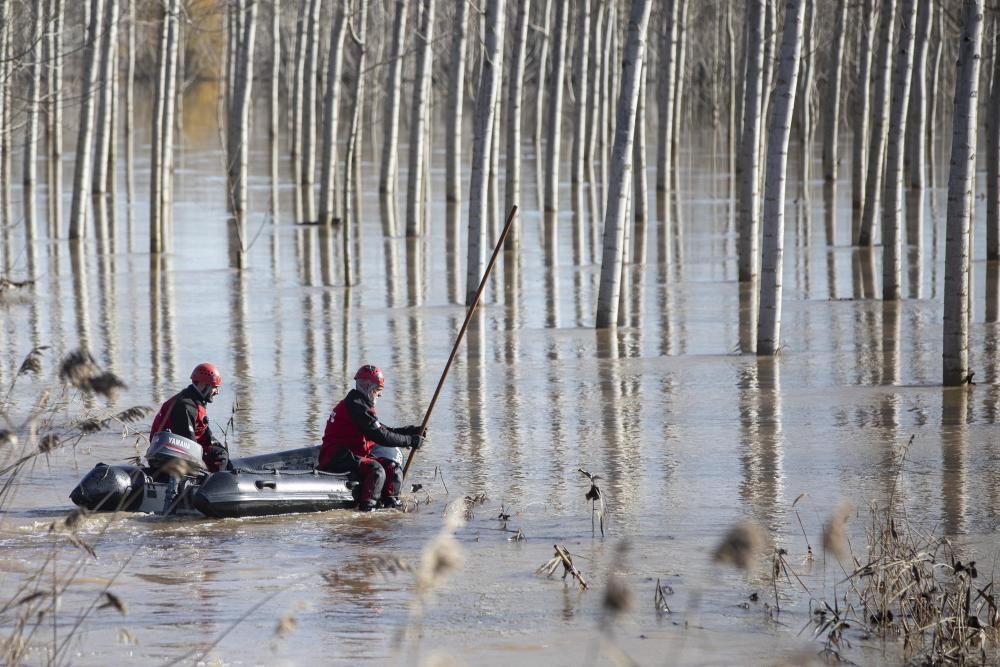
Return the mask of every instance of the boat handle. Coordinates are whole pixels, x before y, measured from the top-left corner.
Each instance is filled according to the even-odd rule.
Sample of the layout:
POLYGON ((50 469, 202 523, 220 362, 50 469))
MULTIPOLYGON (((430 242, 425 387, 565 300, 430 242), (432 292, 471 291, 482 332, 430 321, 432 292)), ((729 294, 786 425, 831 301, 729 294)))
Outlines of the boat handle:
POLYGON ((256 480, 255 484, 258 489, 262 489, 267 488, 274 489, 276 490, 276 481, 256 480))

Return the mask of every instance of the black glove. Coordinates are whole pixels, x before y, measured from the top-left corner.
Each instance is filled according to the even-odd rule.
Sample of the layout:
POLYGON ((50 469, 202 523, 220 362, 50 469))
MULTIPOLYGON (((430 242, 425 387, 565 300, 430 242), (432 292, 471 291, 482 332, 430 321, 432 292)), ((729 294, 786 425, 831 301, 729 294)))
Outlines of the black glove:
POLYGON ((414 435, 422 435, 422 427, 419 425, 411 425, 403 427, 402 431, 407 435, 413 436, 414 435))
POLYGON ((424 441, 424 436, 418 434, 410 435, 410 448, 414 450, 419 449, 422 445, 424 441))

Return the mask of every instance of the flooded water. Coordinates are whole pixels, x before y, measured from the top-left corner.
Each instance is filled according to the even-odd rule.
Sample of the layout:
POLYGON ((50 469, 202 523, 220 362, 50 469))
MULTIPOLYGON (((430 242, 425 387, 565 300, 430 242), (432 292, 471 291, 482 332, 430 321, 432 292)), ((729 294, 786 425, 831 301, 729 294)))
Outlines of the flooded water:
MULTIPOLYGON (((764 526, 816 600, 830 599, 845 571, 822 555, 820 532, 834 505, 845 497, 860 509, 849 525, 855 554, 864 558, 865 507, 896 489, 894 458, 912 436, 898 485, 910 522, 953 539, 988 571, 997 556, 1000 456, 997 440, 997 323, 986 321, 986 261, 975 262, 971 353, 978 385, 960 390, 940 388, 944 192, 932 189, 910 251, 901 304, 880 302, 880 256, 851 249, 848 179, 832 197, 817 181, 788 205, 782 354, 770 360, 740 353, 742 332, 730 180, 709 136, 685 150, 679 208, 668 229, 660 218, 648 224, 646 261, 630 273, 628 325, 611 334, 593 330, 599 263, 588 227, 578 244, 571 209, 547 220, 539 213, 529 174, 519 217, 522 246, 516 281, 507 290, 501 264, 430 420, 430 442, 416 457, 407 482, 423 484, 417 512, 364 515, 352 512, 225 520, 146 516, 88 517, 81 533, 97 554, 88 559, 47 528, 71 509, 68 492, 97 461, 118 462, 137 453, 132 438, 104 432, 42 457, 20 472, 0 523, 0 602, 14 599, 27 576, 42 567, 70 581, 56 616, 37 628, 29 661, 38 665, 66 640, 57 662, 79 664, 211 662, 218 664, 408 663, 445 655, 465 664, 568 664, 584 660, 662 664, 803 663, 823 648, 810 631, 810 594, 795 582, 779 582, 781 613, 771 618, 772 593, 767 562, 747 573, 712 563, 711 553, 729 526, 748 517, 764 526), (394 556, 417 568, 424 548, 440 533, 446 504, 478 492, 489 498, 455 534, 464 565, 424 596, 408 572, 388 572, 379 557, 394 556), (568 548, 591 589, 535 574, 557 544, 568 548), (597 474, 608 505, 606 536, 595 533, 582 468, 597 474), (610 575, 619 574, 632 595, 632 608, 611 619, 602 604, 610 575), (127 606, 127 615, 92 605, 107 585, 127 606), (668 615, 655 613, 656 580, 672 589, 668 615), (806 563, 807 539, 818 558, 806 563)), ((66 241, 46 241, 44 221, 27 251, 21 226, 8 247, 22 273, 37 279, 24 295, 0 303, 0 386, 9 386, 27 352, 48 344, 42 380, 17 379, 12 417, 25 414, 64 352, 83 346, 129 384, 110 409, 157 404, 181 388, 194 364, 211 360, 223 370, 224 386, 210 413, 219 432, 233 415, 227 438, 236 456, 318 444, 329 410, 347 391, 354 368, 367 361, 381 365, 388 382, 378 413, 387 424, 420 423, 464 317, 464 232, 455 251, 443 198, 443 155, 434 155, 428 236, 419 240, 384 238, 371 155, 366 156, 357 284, 348 290, 337 265, 340 239, 294 223, 288 163, 283 161, 277 221, 267 216, 271 191, 266 144, 255 145, 248 270, 230 269, 223 177, 213 101, 199 107, 196 97, 185 104, 186 144, 178 157, 173 252, 154 261, 147 254, 148 144, 140 141, 133 228, 123 196, 117 206, 115 252, 74 254, 66 241)), ((896 661, 899 648, 852 638, 848 657, 866 664, 896 661)), ((76 400, 56 421, 106 406, 76 400)))

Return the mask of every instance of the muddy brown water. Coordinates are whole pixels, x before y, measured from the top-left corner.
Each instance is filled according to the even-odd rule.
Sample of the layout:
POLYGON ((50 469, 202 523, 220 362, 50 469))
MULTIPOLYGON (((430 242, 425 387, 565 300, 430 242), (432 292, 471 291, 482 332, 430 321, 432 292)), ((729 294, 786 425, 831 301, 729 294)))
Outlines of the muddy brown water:
MULTIPOLYGON (((913 437, 898 483, 911 522, 952 539, 990 571, 997 554, 1000 449, 996 436, 997 323, 986 321, 986 262, 975 262, 971 355, 978 385, 958 391, 940 388, 944 192, 936 188, 924 208, 919 248, 910 248, 901 304, 879 302, 880 260, 848 247, 850 202, 845 179, 833 199, 817 182, 788 205, 782 352, 775 360, 742 354, 730 179, 705 137, 683 156, 683 192, 669 232, 660 218, 649 221, 646 263, 633 269, 628 292, 630 324, 609 335, 592 330, 600 264, 589 232, 575 245, 568 183, 562 197, 568 209, 549 221, 539 214, 529 173, 519 223, 523 247, 514 291, 505 288, 502 264, 433 413, 430 444, 417 455, 408 482, 424 484, 418 512, 363 515, 347 511, 230 521, 133 515, 88 518, 81 533, 97 550, 60 602, 55 624, 49 618, 33 637, 32 663, 45 663, 53 646, 73 635, 60 661, 79 665, 207 660, 219 664, 414 663, 442 655, 469 664, 564 664, 629 657, 643 664, 801 663, 816 655, 823 643, 810 637, 810 595, 794 582, 778 585, 782 612, 772 619, 767 563, 747 573, 711 563, 711 551, 730 525, 749 517, 765 527, 815 598, 831 600, 845 571, 821 552, 820 531, 835 504, 846 497, 860 509, 849 525, 855 553, 863 557, 867 502, 885 500, 897 479, 892 457, 913 437), (423 597, 409 574, 371 571, 377 557, 396 556, 415 567, 440 529, 446 504, 475 492, 489 498, 455 534, 463 566, 423 597), (552 554, 554 543, 568 548, 591 588, 533 574, 552 554), (581 467, 599 475, 608 505, 606 536, 595 535, 581 467), (630 610, 610 619, 601 606, 610 574, 620 574, 633 598, 630 610), (95 609, 74 633, 75 621, 110 580, 129 613, 95 609), (674 590, 661 617, 652 605, 657 578, 674 590), (807 539, 818 558, 805 562, 807 539)), ((317 228, 292 225, 292 188, 282 182, 276 225, 266 218, 271 190, 264 144, 255 150, 249 268, 241 275, 230 268, 220 160, 213 135, 192 121, 178 165, 173 253, 160 263, 147 255, 147 171, 137 171, 139 200, 130 241, 124 197, 117 207, 116 250, 99 256, 91 240, 82 256, 38 227, 36 244, 25 250, 23 226, 13 231, 14 276, 33 275, 37 282, 23 295, 0 303, 0 381, 7 387, 32 346, 49 345, 42 380, 18 379, 11 416, 24 413, 63 354, 82 345, 129 384, 111 408, 157 404, 182 387, 193 365, 209 359, 221 367, 225 386, 209 414, 221 432, 238 401, 228 439, 237 456, 316 444, 331 406, 347 391, 351 372, 364 361, 381 365, 389 383, 378 413, 389 424, 420 422, 464 315, 464 235, 455 255, 441 199, 443 158, 434 161, 429 235, 420 241, 384 237, 372 163, 366 162, 357 286, 347 291, 325 248, 338 246, 317 228)), ((7 600, 55 549, 55 574, 66 577, 81 553, 50 535, 48 525, 72 509, 67 493, 90 466, 135 455, 134 439, 101 433, 41 458, 19 473, 0 523, 0 600, 7 600)), ((897 663, 899 648, 853 637, 847 656, 863 664, 897 663)), ((107 406, 73 400, 70 416, 107 406)))

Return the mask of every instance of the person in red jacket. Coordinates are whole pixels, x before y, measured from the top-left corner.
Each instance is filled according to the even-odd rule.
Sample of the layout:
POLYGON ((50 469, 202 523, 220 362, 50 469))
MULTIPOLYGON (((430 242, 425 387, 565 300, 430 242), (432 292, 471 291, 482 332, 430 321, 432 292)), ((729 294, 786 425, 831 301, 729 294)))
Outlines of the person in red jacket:
POLYGON ((371 511, 379 501, 383 506, 397 507, 402 478, 400 465, 391 459, 374 457, 373 451, 376 445, 418 449, 426 436, 420 426, 388 427, 381 423, 376 416, 375 405, 384 390, 385 382, 383 373, 374 365, 366 364, 355 373, 356 386, 333 409, 326 425, 319 457, 318 470, 339 473, 350 473, 361 483, 357 495, 359 511, 371 511))
POLYGON ((207 413, 207 404, 212 402, 222 383, 222 376, 216 366, 210 363, 201 363, 195 367, 191 375, 191 385, 165 402, 156 415, 151 426, 150 438, 162 431, 169 431, 177 435, 197 442, 201 445, 203 452, 202 458, 210 472, 229 469, 229 450, 214 438, 210 428, 207 413))

